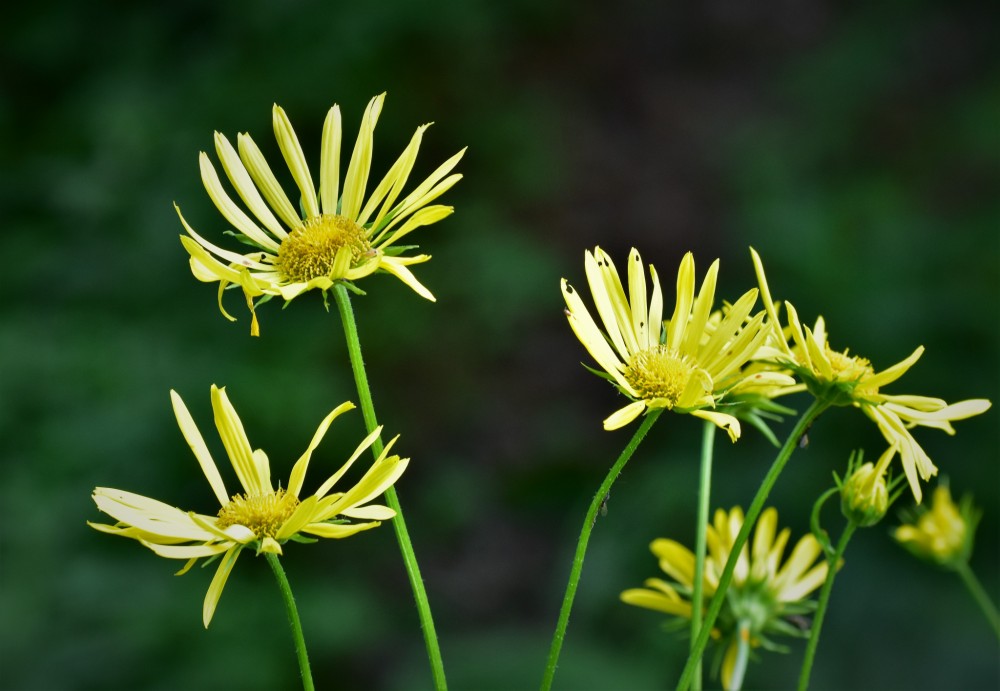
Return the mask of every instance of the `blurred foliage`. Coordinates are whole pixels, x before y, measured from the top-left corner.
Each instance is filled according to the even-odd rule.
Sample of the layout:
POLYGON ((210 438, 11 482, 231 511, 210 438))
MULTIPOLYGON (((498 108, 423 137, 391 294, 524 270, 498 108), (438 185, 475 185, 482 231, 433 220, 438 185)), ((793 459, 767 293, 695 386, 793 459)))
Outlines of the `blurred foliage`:
MULTIPOLYGON (((599 243, 617 257, 634 244, 668 278, 689 248, 702 268, 721 255, 720 293, 731 299, 754 283, 747 245, 761 251, 777 298, 792 297, 806 321, 824 313, 836 346, 868 355, 880 369, 924 344, 928 352, 897 388, 899 392, 1000 401, 1000 197, 1000 77, 994 13, 978 3, 884 2, 863 5, 711 2, 669 7, 631 0, 618 5, 453 0, 433 3, 187 2, 166 3, 25 3, 6 9, 0 56, 0 208, 7 251, 0 347, 0 612, 0 687, 12 689, 293 689, 297 671, 280 600, 264 563, 247 556, 237 565, 210 630, 200 627, 200 603, 211 576, 200 569, 173 580, 174 566, 132 543, 97 534, 83 523, 99 517, 88 495, 95 485, 114 486, 206 511, 214 500, 172 419, 167 390, 181 392, 212 445, 208 385, 226 385, 255 445, 265 448, 283 478, 324 414, 353 393, 339 321, 314 297, 261 309, 262 337, 253 340, 238 296, 228 295, 235 325, 218 315, 214 290, 190 277, 172 201, 210 238, 225 227, 199 184, 196 152, 212 148, 211 132, 249 132, 271 157, 269 106, 285 106, 314 165, 324 112, 337 101, 351 131, 372 94, 389 91, 376 139, 375 169, 384 170, 419 123, 431 121, 414 176, 468 144, 463 180, 448 196, 456 215, 413 236, 435 259, 416 270, 440 301, 426 304, 393 279, 372 279, 355 302, 379 416, 413 462, 399 488, 437 620, 448 673, 454 689, 531 688, 539 681, 584 506, 628 435, 603 433, 599 421, 617 406, 610 388, 578 365, 586 356, 562 318, 558 278, 581 279, 583 250, 599 243)), ((556 684, 564 689, 661 688, 675 684, 687 642, 662 631, 657 616, 619 604, 618 593, 657 573, 647 544, 659 535, 692 543, 698 430, 687 417, 665 416, 617 483, 591 544, 556 684)), ((918 565, 879 527, 855 538, 837 586, 814 671, 815 688, 996 688, 1000 681, 995 640, 956 578, 918 565)), ((392 531, 388 526, 347 541, 287 549, 286 568, 299 600, 317 681, 326 688, 418 689, 430 686, 423 645, 392 531)), ((917 435, 958 494, 971 490, 985 513, 972 563, 994 598, 1000 597, 1000 450, 997 408, 959 425, 955 439, 925 429, 917 435)), ((798 536, 806 529, 809 507, 857 445, 881 452, 877 430, 853 410, 834 410, 817 424, 770 499, 798 536)), ((718 445, 713 506, 746 505, 774 452, 750 432, 737 446, 718 445)), ((364 434, 360 413, 338 421, 314 461, 333 467, 364 434)), ((750 668, 750 685, 789 686, 802 657, 800 648, 750 668)))

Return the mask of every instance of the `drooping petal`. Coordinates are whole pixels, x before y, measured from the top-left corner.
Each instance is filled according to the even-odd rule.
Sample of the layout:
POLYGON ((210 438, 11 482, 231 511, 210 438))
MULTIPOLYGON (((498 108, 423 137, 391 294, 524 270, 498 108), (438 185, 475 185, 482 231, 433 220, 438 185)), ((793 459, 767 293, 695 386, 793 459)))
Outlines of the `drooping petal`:
POLYGON ((235 545, 223 555, 206 595, 203 606, 203 622, 207 629, 215 611, 225 585, 242 548, 242 545, 235 545))

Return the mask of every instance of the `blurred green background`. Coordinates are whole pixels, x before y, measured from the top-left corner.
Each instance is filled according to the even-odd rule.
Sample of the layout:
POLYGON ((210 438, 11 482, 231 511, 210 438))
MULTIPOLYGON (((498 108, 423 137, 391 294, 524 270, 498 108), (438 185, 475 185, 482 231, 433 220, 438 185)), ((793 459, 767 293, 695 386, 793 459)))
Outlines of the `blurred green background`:
MULTIPOLYGON (((265 562, 241 558, 209 631, 199 621, 209 570, 171 577, 177 567, 135 543, 97 534, 84 521, 101 519, 89 496, 98 484, 136 491, 182 507, 211 512, 214 498, 176 427, 167 391, 180 391, 214 450, 208 385, 226 385, 255 445, 265 449, 283 478, 327 411, 354 395, 339 320, 314 296, 260 309, 262 336, 253 340, 239 295, 227 296, 235 325, 218 315, 214 289, 190 276, 172 201, 198 230, 217 241, 225 225, 199 183, 197 152, 212 149, 212 132, 249 132, 279 169, 269 118, 272 101, 285 106, 314 167, 326 108, 339 102, 351 141, 368 98, 389 92, 376 135, 374 175, 380 177, 420 123, 434 121, 419 155, 415 179, 465 145, 464 180, 445 197, 456 215, 411 237, 435 258, 415 271, 439 299, 427 304, 389 276, 365 281, 355 305, 380 419, 413 462, 398 487, 434 610, 449 678, 454 689, 532 689, 539 681, 579 526, 589 499, 630 432, 605 433, 599 423, 622 399, 579 364, 588 357, 564 322, 558 278, 583 281, 583 251, 598 243, 619 258, 635 245, 669 285, 682 253, 694 250, 700 275, 714 257, 723 258, 719 296, 731 300, 755 284, 747 246, 762 252, 776 296, 792 298, 806 320, 825 314, 836 347, 867 355, 880 370, 925 344, 926 355, 892 392, 1000 400, 1000 127, 1000 79, 995 14, 984 3, 882 2, 864 4, 712 1, 683 8, 632 0, 617 4, 553 2, 320 3, 20 3, 6 10, 0 53, 0 212, 7 259, 0 336, 0 686, 6 689, 294 689, 297 672, 285 615, 265 562)), ((618 482, 592 540, 555 687, 563 689, 654 689, 674 686, 688 642, 661 630, 661 616, 618 603, 618 593, 658 573, 647 544, 660 535, 692 544, 699 422, 665 415, 618 482)), ((998 688, 998 643, 955 576, 919 564, 888 538, 896 516, 854 538, 837 585, 813 676, 815 689, 998 688)), ((351 539, 286 549, 286 568, 299 603, 320 688, 429 689, 422 639, 390 526, 351 539)), ((985 511, 972 564, 995 600, 1000 596, 1000 449, 997 408, 959 425, 954 439, 930 429, 916 434, 958 495, 970 490, 985 511)), ((873 424, 855 411, 837 409, 818 421, 771 497, 796 539, 806 531, 809 507, 856 446, 878 455, 884 446, 873 424)), ((717 443, 714 506, 747 505, 774 452, 750 430, 737 446, 717 443)), ((339 419, 312 462, 313 481, 339 464, 364 434, 360 412, 339 419)), ((787 656, 768 654, 749 671, 748 687, 790 687, 803 647, 787 656)))

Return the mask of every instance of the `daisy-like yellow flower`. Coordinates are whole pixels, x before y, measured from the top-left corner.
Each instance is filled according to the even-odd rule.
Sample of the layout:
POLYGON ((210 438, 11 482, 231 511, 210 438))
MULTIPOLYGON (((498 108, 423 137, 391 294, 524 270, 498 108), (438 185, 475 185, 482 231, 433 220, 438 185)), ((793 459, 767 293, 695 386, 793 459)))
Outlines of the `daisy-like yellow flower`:
MULTIPOLYGON (((825 581, 828 568, 819 543, 810 533, 799 540, 786 561, 781 561, 792 531, 786 528, 777 533, 777 510, 768 507, 761 515, 756 525, 751 549, 744 545, 740 553, 726 599, 711 635, 725 647, 722 663, 722 680, 725 688, 731 688, 741 629, 745 630, 750 646, 782 651, 768 636, 778 634, 802 637, 806 632, 786 619, 811 612, 815 605, 805 599, 825 581)), ((695 553, 676 541, 662 538, 653 541, 649 547, 659 561, 659 566, 672 580, 653 578, 646 580, 643 588, 625 590, 620 597, 625 603, 661 612, 684 619, 691 619, 695 561, 695 553)), ((704 607, 713 596, 744 519, 742 508, 735 507, 728 512, 718 509, 712 523, 707 526, 707 553, 704 565, 703 589, 704 607)))
POLYGON ((404 198, 399 200, 414 164, 426 125, 419 126, 405 150, 367 197, 374 131, 384 101, 384 93, 369 101, 341 188, 340 168, 342 129, 339 105, 330 108, 323 128, 318 192, 298 140, 284 110, 276 104, 273 109, 274 132, 285 162, 299 191, 294 202, 286 195, 255 142, 246 134, 239 134, 235 148, 223 134, 215 133, 216 152, 226 176, 252 216, 247 214, 228 194, 206 152, 199 155, 202 180, 213 202, 235 231, 230 233, 254 251, 238 253, 217 246, 196 233, 176 209, 189 236, 181 236, 195 278, 205 282, 219 282, 219 308, 228 319, 234 320, 222 306, 222 292, 228 285, 242 286, 252 317, 251 334, 259 334, 253 298, 279 296, 288 302, 311 288, 326 291, 337 281, 352 282, 381 270, 397 277, 421 296, 433 301, 434 297, 406 267, 429 260, 429 254, 401 256, 409 247, 398 244, 414 229, 437 222, 454 212, 451 206, 428 205, 463 177, 451 172, 464 154, 464 149, 446 161, 404 198))
POLYGON ((174 412, 182 433, 191 448, 222 508, 213 516, 186 511, 132 492, 100 487, 92 494, 97 507, 117 521, 115 525, 88 523, 99 531, 135 539, 161 557, 188 560, 177 576, 187 572, 199 558, 222 557, 203 604, 203 623, 208 627, 230 573, 242 549, 250 547, 259 552, 282 554, 282 544, 289 540, 312 541, 309 537, 342 538, 376 527, 395 516, 393 509, 369 502, 390 487, 404 471, 409 461, 388 453, 396 438, 388 443, 383 452, 357 484, 343 492, 330 491, 381 432, 381 426, 366 437, 343 466, 332 475, 312 494, 304 495, 302 489, 310 459, 335 417, 355 407, 349 401, 337 407, 323 419, 304 453, 293 466, 287 487, 273 487, 268 458, 261 449, 252 449, 241 422, 223 389, 212 386, 211 395, 216 427, 243 491, 230 497, 203 438, 178 393, 171 391, 174 412))
POLYGON ((966 497, 959 506, 953 502, 948 486, 942 484, 935 488, 930 509, 918 510, 910 523, 899 526, 894 532, 895 539, 912 553, 918 557, 945 567, 952 567, 968 561, 972 550, 975 528, 980 516, 978 511, 973 507, 970 497, 966 497))
POLYGON ((740 436, 740 424, 735 416, 716 410, 717 404, 728 393, 750 385, 761 387, 771 380, 784 382, 788 377, 779 373, 755 372, 747 376, 740 369, 752 358, 770 332, 764 328, 764 312, 749 316, 757 297, 757 288, 746 292, 721 318, 711 319, 719 261, 713 262, 696 297, 693 254, 684 255, 677 276, 677 296, 671 319, 663 321, 663 296, 655 268, 649 265, 652 293, 647 299, 647 284, 640 255, 633 247, 628 259, 628 298, 610 257, 598 247, 585 254, 585 273, 603 330, 598 327, 578 293, 564 278, 561 283, 570 327, 608 377, 632 401, 603 421, 605 430, 619 429, 650 409, 664 408, 706 419, 727 431, 733 442, 740 436))
POLYGON ((814 395, 831 401, 836 405, 853 405, 874 421, 890 446, 898 444, 902 467, 917 503, 923 499, 919 479, 927 480, 937 473, 937 468, 909 431, 913 427, 920 426, 937 428, 952 436, 955 432, 951 422, 981 414, 990 408, 991 402, 985 399, 972 399, 950 404, 941 399, 923 396, 883 394, 880 389, 900 378, 921 356, 924 350, 921 345, 906 359, 880 372, 876 372, 868 359, 850 354, 848 350, 836 351, 829 344, 824 320, 820 316, 812 329, 800 323, 796 310, 790 302, 784 302, 792 341, 788 342, 781 328, 776 306, 771 297, 759 255, 751 249, 763 301, 774 330, 772 339, 761 355, 790 370, 800 377, 814 395))

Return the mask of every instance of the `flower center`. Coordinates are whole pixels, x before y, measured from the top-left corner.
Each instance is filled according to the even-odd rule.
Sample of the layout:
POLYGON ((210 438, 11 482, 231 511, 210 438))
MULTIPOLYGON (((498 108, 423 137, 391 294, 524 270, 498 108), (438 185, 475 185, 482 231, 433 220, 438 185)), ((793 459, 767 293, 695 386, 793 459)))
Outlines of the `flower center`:
POLYGON ((291 494, 286 494, 284 489, 280 488, 276 492, 263 495, 235 495, 218 513, 217 528, 224 529, 232 525, 241 525, 247 527, 260 539, 266 537, 274 537, 283 523, 292 515, 299 503, 298 498, 291 494))
POLYGON ((624 377, 642 399, 665 399, 668 403, 667 408, 672 408, 679 400, 687 385, 694 368, 688 358, 662 344, 633 354, 630 358, 624 372, 624 377))
POLYGON ((352 220, 339 215, 324 214, 307 220, 302 227, 292 231, 282 242, 278 250, 276 265, 290 282, 306 282, 312 279, 322 277, 339 278, 332 275, 337 254, 340 249, 346 247, 350 249, 352 266, 365 254, 372 249, 365 230, 352 220))
POLYGON ((865 358, 849 355, 847 349, 843 353, 831 350, 828 344, 825 352, 831 364, 834 379, 838 381, 856 381, 874 374, 870 361, 865 358))

